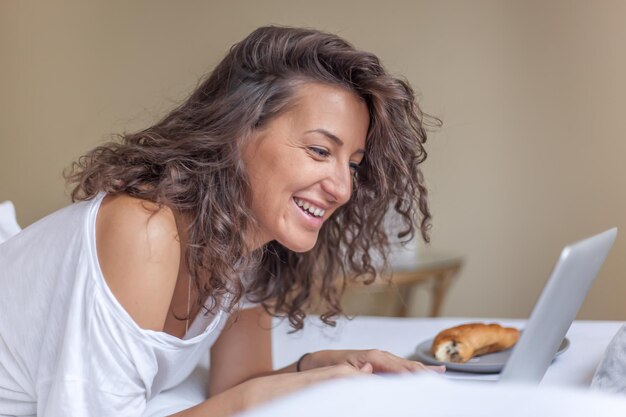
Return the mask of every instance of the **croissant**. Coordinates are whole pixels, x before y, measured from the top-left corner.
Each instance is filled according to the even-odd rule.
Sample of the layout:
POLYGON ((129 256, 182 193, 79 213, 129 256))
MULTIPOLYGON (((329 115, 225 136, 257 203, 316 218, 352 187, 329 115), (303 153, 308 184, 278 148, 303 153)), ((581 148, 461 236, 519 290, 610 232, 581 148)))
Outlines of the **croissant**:
POLYGON ((516 343, 519 338, 520 334, 519 330, 514 328, 506 328, 496 324, 470 323, 450 328, 442 331, 435 337, 431 348, 431 352, 438 361, 445 362, 454 362, 461 363, 466 362, 473 357, 499 351, 510 348, 516 343))

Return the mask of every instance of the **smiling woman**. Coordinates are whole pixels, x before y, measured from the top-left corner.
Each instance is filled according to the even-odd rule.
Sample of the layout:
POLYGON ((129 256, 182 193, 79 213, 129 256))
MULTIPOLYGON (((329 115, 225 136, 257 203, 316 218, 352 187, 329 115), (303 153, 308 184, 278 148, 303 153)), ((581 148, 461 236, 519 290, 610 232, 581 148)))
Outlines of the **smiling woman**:
POLYGON ((263 27, 236 44, 189 98, 153 126, 93 149, 73 165, 66 178, 74 185, 73 204, 43 219, 0 246, 0 286, 11 299, 0 304, 0 414, 49 416, 124 415, 130 416, 146 414, 154 397, 188 377, 202 355, 211 352, 210 399, 194 407, 181 406, 179 415, 230 415, 286 393, 329 378, 375 372, 409 372, 424 369, 424 365, 376 350, 308 352, 292 365, 273 371, 271 360, 271 316, 286 317, 294 329, 301 329, 307 306, 314 297, 327 305, 321 319, 329 325, 341 311, 335 277, 373 279, 376 273, 372 257, 385 258, 389 241, 382 219, 392 206, 406 225, 399 237, 411 237, 418 228, 426 241, 430 217, 420 163, 425 160, 425 121, 409 84, 386 73, 375 55, 358 50, 337 36, 310 29, 263 27))

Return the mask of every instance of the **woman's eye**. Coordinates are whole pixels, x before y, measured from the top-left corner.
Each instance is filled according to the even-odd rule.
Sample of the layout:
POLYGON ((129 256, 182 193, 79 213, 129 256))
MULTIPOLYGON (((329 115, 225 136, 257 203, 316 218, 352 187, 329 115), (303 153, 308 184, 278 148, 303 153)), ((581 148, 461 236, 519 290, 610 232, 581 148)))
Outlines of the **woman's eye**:
POLYGON ((350 162, 350 169, 352 172, 353 173, 357 173, 360 167, 360 164, 352 162, 351 164, 350 162))
POLYGON ((309 150, 316 155, 320 157, 326 157, 330 155, 329 151, 323 148, 315 147, 310 147, 309 150))

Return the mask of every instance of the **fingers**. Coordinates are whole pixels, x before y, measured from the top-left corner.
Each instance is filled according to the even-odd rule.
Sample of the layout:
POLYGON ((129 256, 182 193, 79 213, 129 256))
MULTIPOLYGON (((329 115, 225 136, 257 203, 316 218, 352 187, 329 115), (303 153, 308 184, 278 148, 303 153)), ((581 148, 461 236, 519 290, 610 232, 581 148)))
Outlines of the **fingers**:
POLYGON ((378 373, 405 373, 426 372, 441 373, 445 372, 445 366, 427 366, 419 362, 402 358, 385 351, 373 349, 374 350, 362 351, 363 355, 360 359, 360 363, 371 363, 373 368, 373 372, 378 373))
POLYGON ((390 353, 390 352, 373 349, 374 350, 365 351, 365 356, 364 360, 373 364, 374 372, 385 373, 401 373, 414 372, 422 370, 425 367, 421 363, 404 359, 390 353))
POLYGON ((431 373, 442 374, 446 372, 446 368, 444 365, 436 366, 428 366, 423 364, 419 362, 414 362, 418 365, 413 367, 414 368, 412 372, 427 372, 431 373))
POLYGON ((330 374, 338 376, 356 376, 364 374, 373 374, 373 367, 371 363, 366 363, 361 366, 357 367, 347 364, 341 364, 328 367, 322 369, 330 369, 330 374))
POLYGON ((301 374, 307 375, 314 380, 321 380, 355 376, 373 374, 373 368, 371 364, 367 363, 360 367, 355 367, 345 363, 315 369, 302 372, 301 374))
POLYGON ((445 365, 435 366, 429 366, 417 361, 407 360, 409 364, 410 370, 412 372, 420 372, 424 371, 426 372, 441 373, 445 373, 446 369, 445 365))
POLYGON ((342 372, 349 373, 355 371, 369 373, 411 373, 422 372, 441 373, 445 372, 445 367, 439 366, 427 366, 419 362, 402 358, 386 351, 375 349, 368 350, 330 350, 320 351, 306 357, 309 360, 305 369, 318 368, 330 368, 342 364, 347 366, 347 368, 336 368, 336 372, 342 372))
POLYGON ((371 363, 366 363, 360 368, 359 369, 361 372, 366 373, 373 373, 373 367, 371 363))
POLYGON ((446 372, 446 368, 445 365, 441 365, 439 366, 427 366, 427 369, 436 373, 437 373, 441 374, 446 372))

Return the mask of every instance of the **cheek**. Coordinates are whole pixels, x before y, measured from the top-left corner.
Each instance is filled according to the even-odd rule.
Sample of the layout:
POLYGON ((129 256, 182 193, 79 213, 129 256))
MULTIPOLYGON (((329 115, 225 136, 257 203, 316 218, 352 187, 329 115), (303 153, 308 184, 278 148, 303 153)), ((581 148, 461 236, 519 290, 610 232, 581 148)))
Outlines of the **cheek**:
POLYGON ((286 199, 285 195, 288 184, 285 178, 289 178, 285 173, 281 166, 269 165, 260 170, 256 171, 250 179, 250 183, 253 198, 252 207, 256 215, 260 218, 267 218, 276 214, 281 204, 285 205, 281 202, 286 199))
POLYGON ((299 149, 291 147, 274 147, 268 146, 261 146, 251 155, 251 159, 248 165, 248 173, 253 199, 252 206, 257 215, 268 218, 266 213, 270 212, 275 216, 287 209, 286 205, 294 193, 309 186, 314 180, 315 172, 308 157, 299 149))

